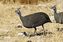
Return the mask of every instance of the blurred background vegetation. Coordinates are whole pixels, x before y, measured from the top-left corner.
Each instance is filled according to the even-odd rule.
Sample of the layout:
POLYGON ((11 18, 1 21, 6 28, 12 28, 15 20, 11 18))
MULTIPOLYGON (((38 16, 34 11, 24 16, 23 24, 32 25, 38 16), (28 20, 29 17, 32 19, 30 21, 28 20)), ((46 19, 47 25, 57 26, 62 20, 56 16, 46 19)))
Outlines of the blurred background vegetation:
POLYGON ((6 3, 16 3, 27 4, 37 4, 41 2, 47 2, 45 3, 54 1, 56 0, 0 0, 2 2, 5 4, 6 3))

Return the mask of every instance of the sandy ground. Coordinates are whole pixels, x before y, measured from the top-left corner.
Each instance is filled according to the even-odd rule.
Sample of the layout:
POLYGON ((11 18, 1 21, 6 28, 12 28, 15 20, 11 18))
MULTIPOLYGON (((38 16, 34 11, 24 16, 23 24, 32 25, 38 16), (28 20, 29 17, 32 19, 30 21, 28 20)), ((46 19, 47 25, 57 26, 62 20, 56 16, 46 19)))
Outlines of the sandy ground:
MULTIPOLYGON (((21 9, 22 15, 25 16, 30 14, 31 12, 31 14, 36 12, 40 12, 39 11, 47 13, 49 17, 53 16, 55 14, 51 11, 50 6, 51 8, 52 4, 55 4, 55 2, 51 3, 46 3, 48 4, 44 3, 46 4, 32 5, 27 5, 13 4, 4 4, 0 3, 0 42, 28 42, 26 41, 31 40, 33 42, 63 42, 63 34, 62 27, 63 29, 63 24, 55 23, 55 21, 53 17, 51 20, 53 23, 48 23, 44 24, 45 31, 46 30, 48 30, 48 32, 52 32, 54 34, 48 34, 45 36, 43 35, 30 37, 30 38, 26 36, 24 36, 18 33, 25 32, 23 31, 31 33, 35 32, 34 31, 34 29, 28 29, 23 26, 19 18, 19 17, 15 12, 16 9, 20 7, 21 9), (19 28, 16 26, 21 25, 22 27, 23 28, 19 28), (58 28, 62 29, 59 31, 57 31, 58 28)), ((62 11, 62 7, 60 6, 63 4, 59 3, 61 4, 57 4, 57 6, 58 10, 62 11), (60 9, 60 7, 61 7, 61 8, 60 9)), ((37 32, 41 32, 42 27, 40 26, 38 27, 37 28, 37 32)))

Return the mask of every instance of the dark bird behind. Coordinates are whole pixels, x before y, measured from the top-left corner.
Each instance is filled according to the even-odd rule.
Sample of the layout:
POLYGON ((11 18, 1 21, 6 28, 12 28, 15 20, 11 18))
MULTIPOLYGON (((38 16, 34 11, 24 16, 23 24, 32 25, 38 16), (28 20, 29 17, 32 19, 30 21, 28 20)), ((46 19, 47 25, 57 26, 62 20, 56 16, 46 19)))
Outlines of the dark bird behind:
POLYGON ((46 22, 51 22, 51 20, 50 20, 48 15, 46 13, 40 12, 34 13, 30 15, 24 16, 22 16, 19 8, 16 10, 16 12, 19 16, 22 22, 24 27, 29 28, 34 28, 36 33, 36 27, 42 25, 42 26, 44 30, 43 24, 48 23, 46 22))

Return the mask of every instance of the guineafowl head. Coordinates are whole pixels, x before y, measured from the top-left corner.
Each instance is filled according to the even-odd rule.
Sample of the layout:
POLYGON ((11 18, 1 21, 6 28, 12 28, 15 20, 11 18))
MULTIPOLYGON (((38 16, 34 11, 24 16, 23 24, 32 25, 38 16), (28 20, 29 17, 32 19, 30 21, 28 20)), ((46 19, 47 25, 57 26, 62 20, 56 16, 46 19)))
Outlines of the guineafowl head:
POLYGON ((56 5, 52 6, 51 9, 53 9, 54 13, 57 14, 57 12, 56 5))
POLYGON ((18 8, 15 10, 16 14, 21 15, 20 8, 18 8))
POLYGON ((51 9, 56 10, 56 5, 55 5, 51 7, 51 9))

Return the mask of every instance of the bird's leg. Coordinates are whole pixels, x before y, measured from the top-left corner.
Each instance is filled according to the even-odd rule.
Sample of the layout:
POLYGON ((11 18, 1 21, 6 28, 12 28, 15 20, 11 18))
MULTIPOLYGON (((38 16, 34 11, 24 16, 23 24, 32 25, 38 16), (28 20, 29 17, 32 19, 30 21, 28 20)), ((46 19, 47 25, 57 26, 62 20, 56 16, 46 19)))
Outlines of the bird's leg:
POLYGON ((37 29, 36 28, 36 27, 33 28, 35 29, 34 34, 35 34, 37 29))
POLYGON ((44 26, 42 25, 44 33, 43 33, 46 37, 46 31, 44 30, 44 26))
POLYGON ((59 23, 61 23, 61 16, 59 19, 59 23))
POLYGON ((42 25, 43 30, 41 31, 44 31, 44 26, 42 25))
POLYGON ((36 26, 35 28, 33 23, 32 27, 35 29, 34 33, 35 35, 37 28, 36 30, 36 26))

